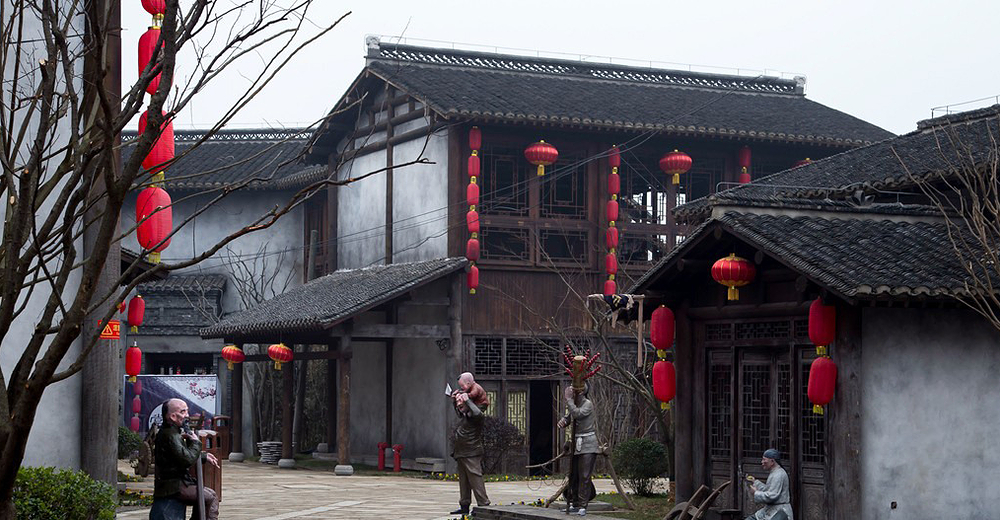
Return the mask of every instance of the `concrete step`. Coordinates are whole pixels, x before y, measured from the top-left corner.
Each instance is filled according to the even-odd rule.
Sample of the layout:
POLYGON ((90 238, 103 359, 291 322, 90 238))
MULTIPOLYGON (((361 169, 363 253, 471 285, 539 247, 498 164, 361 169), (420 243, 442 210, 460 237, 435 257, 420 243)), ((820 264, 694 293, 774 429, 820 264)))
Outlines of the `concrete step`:
POLYGON ((574 514, 570 514, 550 508, 544 508, 522 505, 474 507, 473 513, 476 520, 544 520, 548 519, 555 520, 566 520, 574 518, 579 518, 593 520, 619 520, 608 516, 589 513, 592 509, 588 508, 586 516, 580 517, 574 514))

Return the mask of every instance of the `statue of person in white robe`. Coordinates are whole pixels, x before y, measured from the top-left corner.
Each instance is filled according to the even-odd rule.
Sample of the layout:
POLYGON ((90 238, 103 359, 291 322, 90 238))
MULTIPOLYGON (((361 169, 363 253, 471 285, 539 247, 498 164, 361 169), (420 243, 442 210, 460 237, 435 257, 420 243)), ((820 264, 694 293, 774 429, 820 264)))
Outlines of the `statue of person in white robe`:
POLYGON ((789 478, 785 470, 779 465, 780 453, 775 449, 767 449, 762 456, 761 466, 769 472, 766 481, 755 480, 747 482, 754 502, 765 506, 746 519, 748 520, 794 520, 790 500, 790 487, 789 478))

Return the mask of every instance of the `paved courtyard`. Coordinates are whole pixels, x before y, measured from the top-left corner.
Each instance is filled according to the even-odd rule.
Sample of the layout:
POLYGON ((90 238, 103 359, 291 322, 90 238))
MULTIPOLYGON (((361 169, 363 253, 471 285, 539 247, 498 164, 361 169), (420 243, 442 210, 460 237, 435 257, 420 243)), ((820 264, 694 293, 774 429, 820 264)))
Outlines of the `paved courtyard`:
MULTIPOLYGON (((223 501, 220 508, 220 518, 226 520, 343 519, 416 520, 452 519, 448 512, 457 508, 459 485, 455 482, 393 476, 361 476, 339 477, 328 471, 299 469, 287 470, 258 463, 231 463, 223 461, 223 501)), ((532 501, 550 496, 561 482, 551 481, 502 482, 485 484, 493 504, 506 504, 532 501)), ((144 519, 148 517, 148 508, 118 513, 120 519, 144 519)), ((152 491, 152 475, 143 482, 130 484, 128 488, 152 491)), ((595 484, 599 493, 614 490, 611 480, 596 480, 595 484)))

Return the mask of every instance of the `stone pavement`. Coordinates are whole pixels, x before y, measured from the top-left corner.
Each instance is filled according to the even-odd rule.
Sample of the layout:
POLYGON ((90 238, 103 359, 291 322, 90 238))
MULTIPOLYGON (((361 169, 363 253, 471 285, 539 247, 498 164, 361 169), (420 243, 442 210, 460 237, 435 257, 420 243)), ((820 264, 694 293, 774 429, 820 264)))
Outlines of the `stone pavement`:
MULTIPOLYGON (((337 477, 330 471, 298 469, 288 470, 253 462, 235 463, 223 461, 223 501, 220 508, 220 520, 342 519, 416 520, 440 520, 456 518, 448 512, 457 508, 460 487, 457 482, 393 476, 361 476, 337 477)), ((486 483, 487 492, 493 504, 528 502, 549 497, 561 483, 557 480, 486 483)), ((147 519, 147 508, 118 513, 118 519, 147 519)), ((607 492, 615 489, 611 480, 595 480, 598 492, 607 492)), ((128 484, 129 489, 147 489, 151 493, 153 480, 151 475, 145 482, 128 484)))

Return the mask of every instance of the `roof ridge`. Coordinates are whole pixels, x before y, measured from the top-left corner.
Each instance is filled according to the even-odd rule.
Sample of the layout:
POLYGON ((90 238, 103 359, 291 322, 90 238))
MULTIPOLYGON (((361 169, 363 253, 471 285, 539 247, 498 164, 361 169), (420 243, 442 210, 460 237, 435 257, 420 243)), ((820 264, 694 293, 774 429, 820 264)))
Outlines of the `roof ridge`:
POLYGON ((917 122, 917 132, 938 128, 961 122, 971 122, 988 118, 1000 116, 1000 104, 995 104, 988 107, 951 114, 923 120, 917 122))

